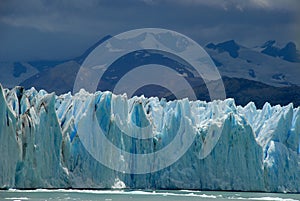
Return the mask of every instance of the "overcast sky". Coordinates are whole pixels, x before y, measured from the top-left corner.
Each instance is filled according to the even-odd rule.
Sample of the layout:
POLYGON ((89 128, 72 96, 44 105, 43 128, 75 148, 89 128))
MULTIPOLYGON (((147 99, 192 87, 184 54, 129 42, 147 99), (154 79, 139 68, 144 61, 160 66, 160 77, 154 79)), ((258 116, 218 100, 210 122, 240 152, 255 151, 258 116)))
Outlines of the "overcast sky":
POLYGON ((64 59, 79 56, 89 47, 106 35, 115 35, 132 29, 149 27, 170 29, 184 34, 197 41, 201 46, 211 42, 220 42, 234 38, 238 43, 248 46, 253 46, 261 44, 267 40, 274 39, 281 45, 289 41, 295 41, 299 47, 300 38, 296 35, 300 35, 299 18, 296 13, 300 10, 300 1, 296 0, 172 0, 88 0, 76 0, 72 1, 56 0, 49 1, 43 0, 29 0, 25 1, 9 0, 0 0, 0 61, 24 61, 40 59, 64 59))

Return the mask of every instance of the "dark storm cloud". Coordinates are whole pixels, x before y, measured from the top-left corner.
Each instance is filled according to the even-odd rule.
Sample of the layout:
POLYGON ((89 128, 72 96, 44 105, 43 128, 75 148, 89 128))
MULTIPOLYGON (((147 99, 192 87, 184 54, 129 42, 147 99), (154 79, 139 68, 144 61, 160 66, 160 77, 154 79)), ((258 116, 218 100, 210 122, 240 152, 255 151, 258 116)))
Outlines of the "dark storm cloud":
POLYGON ((291 40, 297 40, 295 32, 299 31, 296 16, 298 5, 298 1, 272 0, 250 0, 246 1, 232 0, 227 1, 217 0, 206 1, 202 0, 144 0, 136 1, 132 0, 98 1, 86 1, 82 0, 70 1, 32 1, 23 2, 19 1, 2 1, 0 5, 0 60, 20 60, 43 59, 61 59, 78 55, 95 42, 106 35, 114 35, 131 29, 147 27, 158 27, 170 29, 180 32, 203 44, 211 41, 217 42, 229 39, 234 39, 242 43, 253 45, 260 43, 268 39, 275 39, 282 43, 291 40))

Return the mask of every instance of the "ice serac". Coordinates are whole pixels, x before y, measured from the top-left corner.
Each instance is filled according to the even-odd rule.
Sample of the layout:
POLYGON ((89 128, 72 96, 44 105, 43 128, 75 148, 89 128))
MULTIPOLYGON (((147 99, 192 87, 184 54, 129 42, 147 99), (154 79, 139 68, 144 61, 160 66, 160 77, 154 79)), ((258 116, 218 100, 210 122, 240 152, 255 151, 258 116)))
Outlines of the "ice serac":
MULTIPOLYGON (((0 85, 0 188, 122 188, 171 189, 196 189, 289 192, 300 192, 300 162, 299 147, 300 125, 300 108, 294 108, 292 104, 285 106, 272 106, 266 103, 262 110, 257 109, 254 104, 250 102, 246 107, 236 106, 233 99, 212 102, 180 100, 168 102, 163 99, 154 98, 134 97, 129 99, 124 95, 115 95, 109 92, 98 92, 91 94, 83 90, 73 96, 69 93, 59 96, 42 91, 37 91, 33 88, 27 91, 18 86, 11 90, 3 89, 0 85), (173 164, 160 170, 152 172, 154 164, 163 164, 167 161, 155 156, 140 164, 135 157, 126 158, 125 152, 136 154, 156 153, 175 141, 178 131, 187 134, 195 138, 183 156, 173 164), (151 173, 141 174, 127 174, 110 169, 93 158, 92 154, 85 147, 104 147, 105 152, 99 154, 117 168, 129 167, 131 173, 139 168, 143 168, 151 173), (83 139, 82 136, 99 135, 96 124, 100 126, 107 139, 119 149, 119 158, 112 160, 116 155, 106 143, 88 138, 83 139)), ((182 140, 176 142, 178 149, 186 142, 182 140)), ((175 150, 167 157, 175 157, 179 150, 175 150)))
POLYGON ((55 187, 59 186, 64 187, 68 187, 68 180, 65 170, 61 164, 61 155, 62 133, 56 114, 55 105, 55 94, 48 94, 44 91, 37 92, 33 89, 26 91, 22 87, 17 87, 9 91, 7 89, 5 94, 1 93, 1 134, 0 132, 1 140, 1 164, 0 162, 1 173, 7 174, 1 181, 1 186, 5 186, 22 188, 55 187))
POLYGON ((16 165, 20 158, 20 147, 18 143, 18 134, 16 130, 17 122, 15 115, 10 109, 7 104, 5 96, 7 93, 7 91, 4 91, 0 84, 0 144, 0 151, 1 155, 0 160, 0 188, 6 188, 10 187, 15 186, 15 178, 14 180, 16 169, 16 165))

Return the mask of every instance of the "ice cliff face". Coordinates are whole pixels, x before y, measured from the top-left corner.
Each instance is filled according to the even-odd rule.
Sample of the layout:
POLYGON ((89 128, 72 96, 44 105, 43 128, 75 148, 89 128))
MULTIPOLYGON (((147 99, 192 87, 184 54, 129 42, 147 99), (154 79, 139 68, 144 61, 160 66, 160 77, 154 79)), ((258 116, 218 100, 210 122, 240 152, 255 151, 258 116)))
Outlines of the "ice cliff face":
MULTIPOLYGON (((0 88, 0 188, 104 188, 125 187, 129 188, 182 189, 238 190, 253 191, 271 191, 280 192, 285 191, 300 192, 300 162, 299 147, 300 125, 300 108, 293 108, 292 104, 285 106, 270 106, 267 102, 262 110, 257 110, 253 102, 244 107, 236 106, 233 99, 229 99, 222 101, 205 102, 201 101, 190 102, 186 99, 177 101, 168 102, 154 98, 135 97, 127 100, 126 96, 115 95, 108 92, 97 92, 93 94, 81 91, 73 96, 69 94, 58 96, 34 89, 26 90, 20 87, 9 90, 0 88), (157 151, 172 142, 179 128, 195 137, 193 142, 187 151, 180 159, 170 166, 158 171, 146 174, 125 174, 106 167, 93 158, 83 145, 77 132, 84 132, 88 135, 96 134, 94 124, 99 124, 108 139, 122 150, 133 153, 147 153, 157 151), (140 140, 133 137, 146 134, 142 132, 150 133, 151 138, 140 140), (142 130, 135 130, 131 125, 142 126, 150 125, 150 129, 142 130), (132 131, 132 137, 123 134, 132 131), (212 151, 206 148, 213 145, 212 151), (120 129, 120 125, 124 125, 124 130, 120 129), (181 116, 185 120, 180 122, 181 116)), ((134 168, 137 161, 131 160, 123 162, 121 157, 120 163, 134 168)), ((90 141, 91 146, 106 146, 98 142, 90 141)), ((108 158, 113 157, 108 149, 104 156, 108 158)), ((151 165, 153 161, 149 161, 145 168, 151 165)))

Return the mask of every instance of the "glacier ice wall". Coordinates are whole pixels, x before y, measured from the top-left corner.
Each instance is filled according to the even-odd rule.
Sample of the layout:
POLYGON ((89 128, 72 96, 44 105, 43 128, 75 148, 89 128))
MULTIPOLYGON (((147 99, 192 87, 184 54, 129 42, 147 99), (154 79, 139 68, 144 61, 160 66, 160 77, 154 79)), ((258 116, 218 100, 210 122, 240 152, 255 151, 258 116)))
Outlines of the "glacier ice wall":
MULTIPOLYGON (((209 102, 199 101, 190 102, 186 99, 169 102, 155 98, 134 97, 130 99, 123 95, 115 95, 109 92, 98 92, 91 94, 82 90, 73 96, 69 93, 59 96, 35 89, 25 90, 19 86, 11 90, 5 89, 0 86, 0 188, 111 188, 118 187, 156 189, 198 189, 221 190, 263 191, 282 192, 300 192, 300 162, 299 147, 300 125, 300 108, 293 108, 292 104, 285 106, 271 106, 267 102, 261 110, 257 109, 254 104, 250 103, 244 107, 236 106, 233 99, 209 102), (192 144, 184 155, 180 159, 170 166, 158 171, 145 174, 125 174, 106 167, 93 158, 85 148, 78 134, 79 131, 92 136, 96 131, 93 125, 98 124, 105 132, 108 139, 122 150, 134 153, 143 153, 154 152, 165 146, 173 140, 177 131, 182 115, 185 120, 182 129, 190 133, 195 137, 192 144), (123 133, 132 131, 131 136, 138 136, 150 132, 151 138, 142 141, 123 133), (133 129, 132 125, 144 126, 149 124, 151 128, 145 131, 133 129), (206 150, 206 144, 215 145, 211 151, 206 150), (123 125, 123 130, 117 125, 123 125)), ((106 146, 100 142, 90 141, 91 145, 106 146)), ((119 163, 127 165, 137 163, 132 160, 119 163)), ((109 149, 104 155, 108 158, 112 157, 109 149)), ((145 167, 151 166, 151 160, 145 167)))

